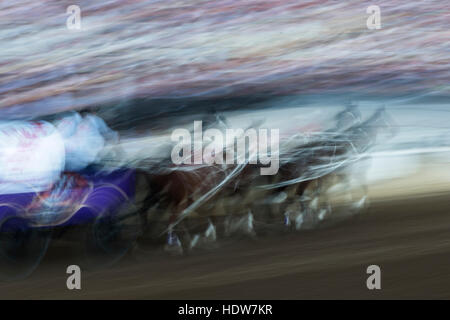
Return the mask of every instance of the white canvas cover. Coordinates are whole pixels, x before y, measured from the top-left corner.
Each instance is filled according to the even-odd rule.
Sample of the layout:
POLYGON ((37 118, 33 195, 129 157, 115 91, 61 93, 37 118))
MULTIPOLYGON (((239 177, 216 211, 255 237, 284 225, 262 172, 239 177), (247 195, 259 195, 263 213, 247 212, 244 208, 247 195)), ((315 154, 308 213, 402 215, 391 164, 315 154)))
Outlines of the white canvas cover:
POLYGON ((65 160, 65 153, 64 142, 62 137, 52 124, 42 121, 14 121, 8 122, 0 123, 0 194, 7 194, 42 191, 48 189, 51 184, 57 179, 64 168, 65 160))

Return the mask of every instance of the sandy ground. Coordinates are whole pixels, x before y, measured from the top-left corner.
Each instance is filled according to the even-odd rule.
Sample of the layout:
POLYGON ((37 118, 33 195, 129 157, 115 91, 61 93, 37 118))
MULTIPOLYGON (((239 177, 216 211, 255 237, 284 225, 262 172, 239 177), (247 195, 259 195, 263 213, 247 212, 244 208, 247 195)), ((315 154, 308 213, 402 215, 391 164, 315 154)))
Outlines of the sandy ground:
POLYGON ((0 284, 0 298, 39 299, 240 299, 301 299, 328 298, 339 299, 360 298, 369 299, 392 298, 450 298, 450 193, 436 193, 431 195, 400 200, 373 201, 368 211, 333 225, 310 231, 277 235, 255 240, 235 240, 223 243, 215 250, 195 252, 183 257, 173 257, 157 252, 147 252, 137 249, 119 264, 108 269, 94 271, 82 270, 82 290, 69 291, 66 287, 66 268, 70 263, 71 256, 68 249, 54 246, 39 269, 28 279, 16 282, 0 284), (367 290, 366 285, 366 267, 374 263, 381 267, 381 290, 367 290))

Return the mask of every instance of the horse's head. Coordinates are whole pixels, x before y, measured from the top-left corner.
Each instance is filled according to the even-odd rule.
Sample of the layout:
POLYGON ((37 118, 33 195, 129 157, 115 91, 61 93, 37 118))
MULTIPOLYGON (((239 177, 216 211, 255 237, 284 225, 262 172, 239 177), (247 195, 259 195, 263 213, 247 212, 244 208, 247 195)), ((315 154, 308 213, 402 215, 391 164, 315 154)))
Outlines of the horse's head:
POLYGON ((396 133, 397 132, 397 128, 396 123, 393 118, 386 110, 385 106, 383 106, 375 111, 375 112, 371 118, 372 118, 372 122, 371 126, 378 132, 385 132, 389 133, 389 137, 393 137, 396 133))
POLYGON ((379 108, 367 119, 363 122, 350 128, 350 129, 345 132, 349 135, 347 137, 351 142, 352 146, 357 153, 361 153, 365 152, 376 143, 380 134, 387 134, 387 138, 390 138, 394 136, 397 128, 391 115, 387 112, 385 106, 379 108))
POLYGON ((335 119, 337 123, 336 126, 338 130, 341 130, 352 127, 352 126, 360 124, 362 118, 361 113, 356 104, 350 103, 344 108, 344 109, 335 116, 335 119))

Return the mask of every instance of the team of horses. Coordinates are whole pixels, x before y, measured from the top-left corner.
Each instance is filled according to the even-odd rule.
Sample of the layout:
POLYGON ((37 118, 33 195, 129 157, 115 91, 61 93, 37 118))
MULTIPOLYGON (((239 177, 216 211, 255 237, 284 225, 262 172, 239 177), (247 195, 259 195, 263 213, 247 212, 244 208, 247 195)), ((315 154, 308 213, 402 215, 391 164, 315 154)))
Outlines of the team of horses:
MULTIPOLYGON (((137 172, 137 193, 138 212, 142 227, 142 239, 163 240, 167 249, 181 252, 235 233, 253 236, 273 226, 297 229, 312 228, 329 216, 337 215, 339 205, 331 202, 329 196, 331 190, 339 185, 341 192, 347 195, 347 205, 341 208, 346 214, 363 209, 367 204, 367 189, 363 175, 357 176, 359 188, 351 188, 349 168, 368 157, 368 152, 375 143, 379 133, 391 129, 390 119, 384 108, 378 109, 363 121, 359 110, 354 106, 348 106, 336 115, 334 127, 317 135, 306 144, 301 133, 281 143, 279 155, 279 172, 274 175, 260 175, 260 164, 245 163, 228 165, 219 164, 199 165, 174 165, 169 157, 150 169, 143 166, 137 172)), ((217 122, 210 121, 211 127, 219 123, 223 126, 223 117, 217 117, 217 122)))

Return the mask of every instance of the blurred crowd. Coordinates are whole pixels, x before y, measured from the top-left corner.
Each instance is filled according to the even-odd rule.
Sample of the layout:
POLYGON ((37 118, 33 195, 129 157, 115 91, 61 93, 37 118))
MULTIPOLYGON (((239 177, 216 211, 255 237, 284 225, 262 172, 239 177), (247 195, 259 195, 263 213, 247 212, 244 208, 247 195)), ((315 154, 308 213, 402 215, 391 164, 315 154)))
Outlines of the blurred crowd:
POLYGON ((354 0, 340 1, 253 0, 240 2, 226 0, 210 1, 186 0, 173 2, 149 0, 127 1, 118 0, 96 1, 80 0, 75 3, 81 8, 81 30, 68 30, 66 9, 73 2, 48 0, 40 1, 23 0, 0 3, 0 111, 2 116, 19 117, 57 112, 140 97, 155 98, 231 96, 255 94, 332 93, 348 91, 378 95, 417 94, 445 95, 449 93, 448 23, 450 11, 448 1, 428 0, 422 4, 404 0, 387 1, 381 0, 376 3, 381 9, 381 30, 368 30, 366 8, 373 3, 354 0))

